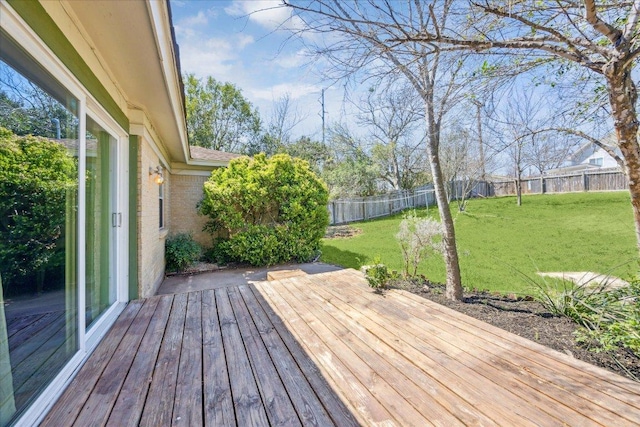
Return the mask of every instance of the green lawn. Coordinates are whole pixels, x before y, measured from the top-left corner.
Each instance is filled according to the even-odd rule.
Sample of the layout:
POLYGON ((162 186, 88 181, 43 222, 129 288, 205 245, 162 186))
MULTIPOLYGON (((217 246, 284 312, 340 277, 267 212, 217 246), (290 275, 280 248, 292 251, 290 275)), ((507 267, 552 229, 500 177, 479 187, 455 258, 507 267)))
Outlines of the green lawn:
MULTIPOLYGON (((612 192, 608 193, 584 193, 523 196, 523 206, 518 207, 513 197, 471 200, 465 213, 458 213, 455 203, 451 207, 454 217, 464 287, 504 292, 527 293, 531 286, 522 274, 535 279, 537 271, 595 271, 600 273, 628 277, 638 269, 634 226, 628 192, 612 192)), ((392 269, 401 270, 401 255, 395 237, 402 215, 353 224, 363 232, 359 235, 351 238, 324 240, 321 261, 353 268, 369 263, 377 256, 392 269)), ((419 272, 436 281, 445 282, 444 265, 441 256, 423 262, 419 272)), ((437 216, 437 209, 419 210, 417 214, 437 216)))

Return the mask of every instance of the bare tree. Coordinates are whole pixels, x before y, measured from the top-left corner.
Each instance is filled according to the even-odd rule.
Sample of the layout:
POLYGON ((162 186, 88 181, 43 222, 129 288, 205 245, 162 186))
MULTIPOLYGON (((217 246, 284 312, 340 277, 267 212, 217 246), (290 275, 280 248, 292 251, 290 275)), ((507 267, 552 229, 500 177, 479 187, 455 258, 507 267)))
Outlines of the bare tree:
POLYGON ((404 77, 422 99, 425 119, 426 137, 426 150, 434 183, 435 193, 443 229, 443 251, 447 273, 446 296, 451 299, 462 299, 462 289, 453 218, 449 209, 439 155, 440 132, 444 117, 461 91, 464 60, 463 54, 448 55, 436 45, 420 41, 413 43, 407 38, 411 34, 420 35, 429 31, 435 18, 442 25, 446 26, 453 0, 427 2, 407 0, 403 2, 378 1, 372 0, 352 2, 343 2, 339 0, 317 0, 300 3, 289 0, 283 0, 306 25, 303 31, 316 33, 325 43, 315 49, 334 66, 334 71, 342 76, 351 76, 365 72, 367 78, 377 79, 404 77))
MULTIPOLYGON (((385 40, 388 45, 412 47, 417 42, 447 51, 468 51, 483 55, 494 54, 519 56, 511 66, 522 71, 553 61, 559 62, 563 73, 571 69, 584 71, 586 75, 603 85, 617 139, 617 145, 622 154, 625 173, 628 178, 638 246, 640 251, 640 146, 638 139, 637 89, 632 76, 640 55, 640 0, 598 3, 594 0, 572 1, 543 0, 534 2, 522 0, 499 2, 491 0, 456 1, 456 8, 448 18, 432 12, 428 25, 421 28, 405 27, 403 32, 390 35, 381 21, 369 26, 388 35, 385 40)), ((613 155, 613 150, 605 144, 596 143, 603 149, 613 155)), ((429 11, 437 9, 430 6, 429 11)))
POLYGON ((458 211, 462 212, 465 210, 471 191, 480 178, 484 164, 480 157, 477 142, 471 132, 463 124, 460 123, 447 126, 447 130, 443 132, 439 149, 443 173, 443 178, 448 185, 446 185, 447 198, 450 202, 455 200, 458 206, 458 211))
POLYGON ((426 178, 425 167, 424 133, 418 134, 424 123, 424 114, 414 89, 406 85, 384 87, 378 90, 371 88, 358 104, 360 110, 359 123, 370 130, 369 136, 373 142, 372 153, 372 158, 379 166, 382 178, 395 190, 410 189, 419 184, 426 178))
POLYGON ((535 169, 536 174, 542 175, 549 170, 560 167, 569 157, 578 144, 578 140, 575 135, 542 129, 532 131, 532 135, 531 143, 526 147, 525 158, 528 164, 535 169))
POLYGON ((542 134, 537 130, 545 127, 545 117, 542 111, 543 109, 542 98, 534 98, 533 92, 522 89, 512 89, 506 95, 507 100, 505 105, 495 111, 493 118, 493 125, 491 129, 501 142, 502 150, 508 155, 508 166, 512 171, 515 181, 517 206, 522 206, 522 179, 534 156, 530 155, 535 145, 541 145, 538 141, 542 134))
POLYGON ((286 93, 278 98, 274 103, 268 130, 272 137, 281 144, 288 144, 291 140, 291 133, 294 128, 308 116, 300 113, 293 103, 293 102, 289 93, 286 93))

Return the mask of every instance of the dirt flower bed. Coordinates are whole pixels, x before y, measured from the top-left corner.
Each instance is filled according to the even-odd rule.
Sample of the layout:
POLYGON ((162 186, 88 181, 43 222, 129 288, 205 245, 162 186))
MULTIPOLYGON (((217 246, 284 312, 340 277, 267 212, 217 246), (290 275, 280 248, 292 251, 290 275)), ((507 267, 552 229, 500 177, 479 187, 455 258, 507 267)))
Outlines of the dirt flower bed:
POLYGON ((331 226, 327 227, 327 230, 324 237, 328 239, 341 238, 350 238, 362 233, 362 229, 355 228, 349 225, 340 225, 336 226, 331 226))
POLYGON ((421 282, 404 282, 396 284, 398 288, 406 290, 467 315, 569 355, 576 358, 640 382, 640 358, 624 348, 613 352, 593 352, 587 346, 576 343, 574 336, 574 332, 579 326, 568 318, 555 316, 550 313, 538 302, 529 300, 512 298, 490 294, 486 292, 465 292, 463 302, 447 300, 444 295, 444 285, 421 282))

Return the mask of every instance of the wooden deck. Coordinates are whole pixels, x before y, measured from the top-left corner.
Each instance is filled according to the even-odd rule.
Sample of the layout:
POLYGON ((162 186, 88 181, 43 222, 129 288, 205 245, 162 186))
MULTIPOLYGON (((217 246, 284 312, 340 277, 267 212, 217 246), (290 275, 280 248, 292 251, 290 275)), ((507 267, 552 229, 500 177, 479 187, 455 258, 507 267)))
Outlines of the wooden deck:
POLYGON ((401 426, 514 425, 636 426, 640 424, 640 384, 581 362, 408 293, 394 290, 380 296, 367 288, 361 275, 352 270, 263 282, 253 285, 157 297, 131 303, 45 419, 42 425, 242 425, 397 425, 401 426))

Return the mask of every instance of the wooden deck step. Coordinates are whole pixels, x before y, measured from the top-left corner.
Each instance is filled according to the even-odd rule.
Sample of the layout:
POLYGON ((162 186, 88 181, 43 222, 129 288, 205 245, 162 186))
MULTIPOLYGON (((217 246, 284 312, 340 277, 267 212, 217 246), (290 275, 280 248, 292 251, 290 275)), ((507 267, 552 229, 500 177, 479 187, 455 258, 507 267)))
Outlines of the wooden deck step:
POLYGON ((290 270, 279 270, 269 271, 267 274, 267 281, 272 281, 281 280, 294 277, 302 277, 307 275, 307 273, 300 269, 294 269, 290 270))

